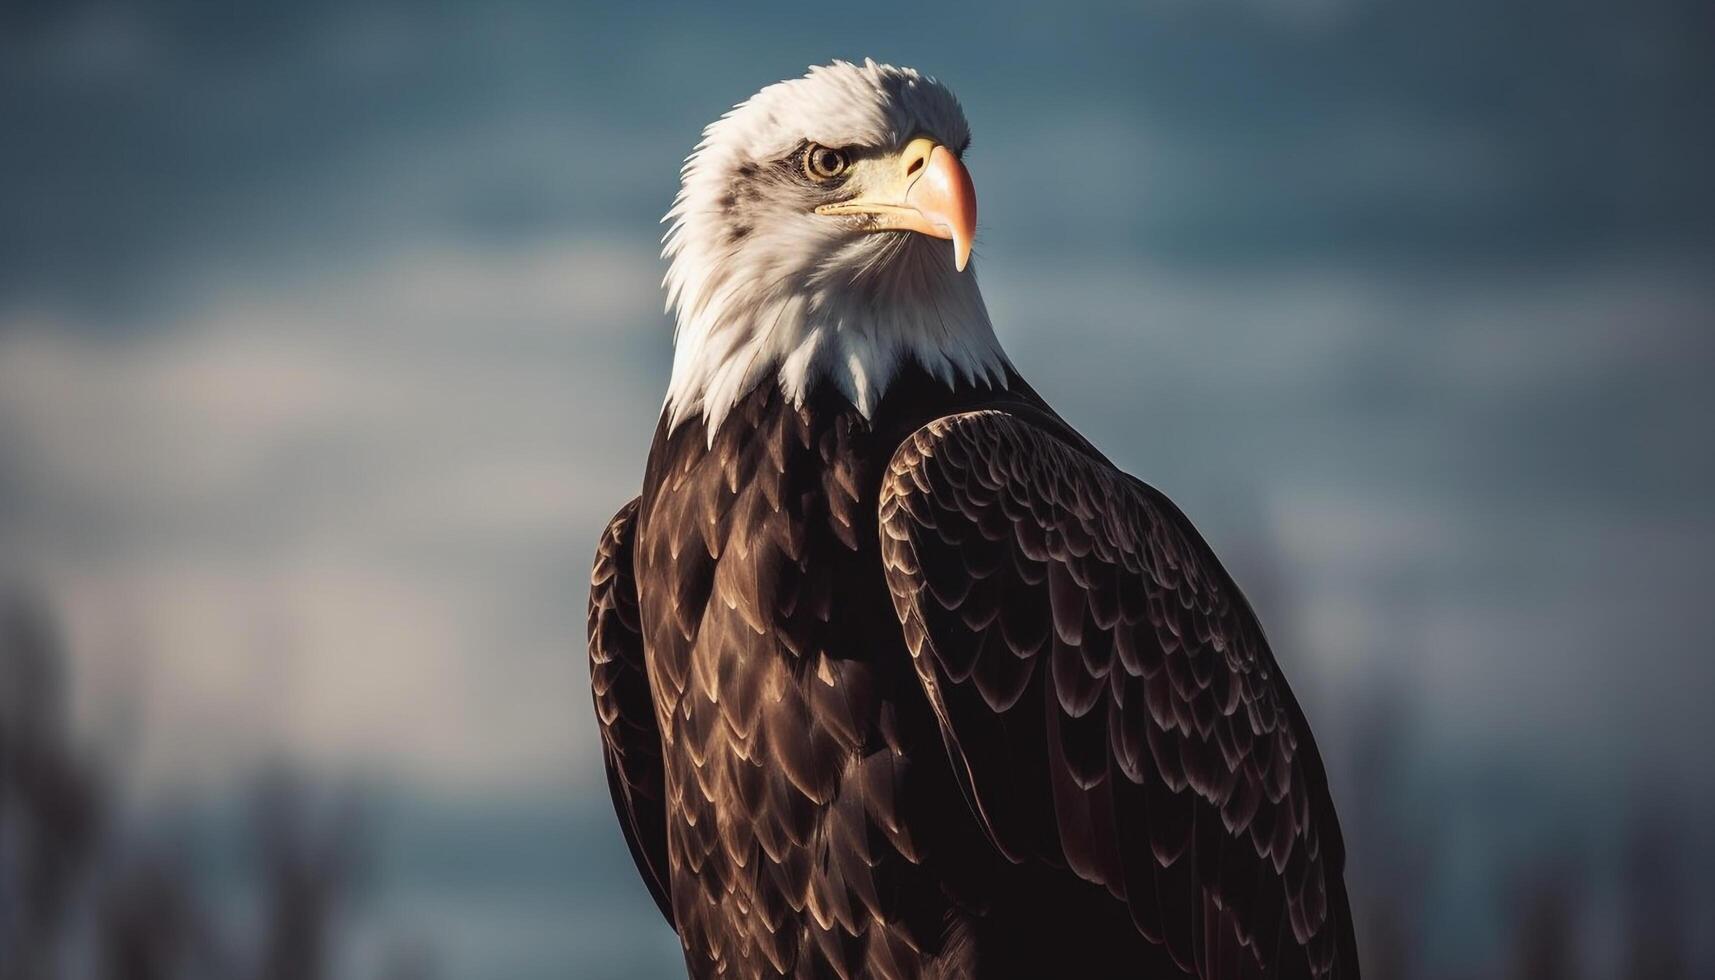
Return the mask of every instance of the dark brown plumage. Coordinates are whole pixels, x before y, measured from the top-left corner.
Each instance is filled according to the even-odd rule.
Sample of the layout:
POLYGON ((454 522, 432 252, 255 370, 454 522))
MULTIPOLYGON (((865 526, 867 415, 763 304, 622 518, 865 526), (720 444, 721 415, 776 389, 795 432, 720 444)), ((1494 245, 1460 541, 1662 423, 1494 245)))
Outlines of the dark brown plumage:
POLYGON ((679 934, 695 977, 1357 977, 1340 835, 1315 745, 1248 605, 1189 522, 1159 493, 1118 471, 1063 422, 1014 374, 1007 390, 954 386, 906 368, 868 421, 826 384, 796 408, 769 382, 744 395, 711 439, 698 418, 658 430, 640 498, 622 509, 602 537, 592 581, 589 657, 614 805, 641 874, 679 934))

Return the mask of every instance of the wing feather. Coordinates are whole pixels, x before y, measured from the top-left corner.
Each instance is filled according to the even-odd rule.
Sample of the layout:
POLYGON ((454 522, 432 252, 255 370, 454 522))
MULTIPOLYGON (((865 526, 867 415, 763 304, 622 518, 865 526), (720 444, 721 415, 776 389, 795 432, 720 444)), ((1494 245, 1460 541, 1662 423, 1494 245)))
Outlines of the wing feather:
POLYGON ((610 792, 626 841, 641 875, 669 924, 674 923, 669 896, 662 747, 649 685, 633 569, 633 539, 639 501, 635 498, 615 515, 601 537, 592 571, 588 619, 589 656, 592 686, 610 792))
POLYGON ((1249 606, 1192 526, 1165 497, 1078 445, 1025 418, 991 410, 945 417, 915 432, 895 452, 881 490, 880 535, 887 580, 918 672, 967 798, 996 846, 1014 860, 1038 860, 1064 867, 1125 901, 1141 934, 1164 947, 1186 975, 1202 977, 1357 977, 1357 964, 1342 876, 1343 848, 1324 773, 1302 714, 1282 678, 1249 606))

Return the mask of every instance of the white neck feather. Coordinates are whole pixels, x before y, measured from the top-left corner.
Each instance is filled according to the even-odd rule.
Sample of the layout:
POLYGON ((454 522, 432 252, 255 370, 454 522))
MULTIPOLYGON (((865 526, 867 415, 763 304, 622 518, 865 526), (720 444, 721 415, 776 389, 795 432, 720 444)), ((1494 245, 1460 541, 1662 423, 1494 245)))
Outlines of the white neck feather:
POLYGON ((711 438, 733 405, 757 386, 772 379, 792 403, 800 405, 818 383, 832 383, 867 419, 902 366, 913 361, 950 387, 962 383, 1004 387, 1010 365, 995 336, 972 266, 962 273, 953 270, 946 243, 913 235, 900 239, 880 257, 890 269, 858 283, 795 282, 791 288, 769 289, 755 278, 721 277, 715 269, 701 270, 710 277, 691 283, 678 276, 688 255, 680 254, 668 275, 669 303, 677 314, 674 363, 664 409, 671 429, 687 419, 702 415, 711 438), (909 254, 933 248, 936 254, 909 254))

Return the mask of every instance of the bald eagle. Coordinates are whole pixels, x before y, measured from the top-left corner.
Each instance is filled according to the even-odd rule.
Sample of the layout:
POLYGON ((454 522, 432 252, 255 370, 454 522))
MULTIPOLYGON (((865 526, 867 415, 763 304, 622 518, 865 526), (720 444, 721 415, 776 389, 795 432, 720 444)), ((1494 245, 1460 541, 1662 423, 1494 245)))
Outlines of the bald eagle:
POLYGON ((998 344, 970 262, 976 215, 965 115, 952 93, 930 76, 873 62, 832 64, 765 88, 709 126, 685 165, 664 245, 668 306, 677 319, 675 361, 640 492, 605 528, 592 576, 588 642, 593 692, 612 799, 639 873, 674 929, 693 977, 1357 977, 1342 841, 1318 749, 1249 605, 1192 524, 1163 494, 1120 470, 1058 416, 1021 377, 998 344))

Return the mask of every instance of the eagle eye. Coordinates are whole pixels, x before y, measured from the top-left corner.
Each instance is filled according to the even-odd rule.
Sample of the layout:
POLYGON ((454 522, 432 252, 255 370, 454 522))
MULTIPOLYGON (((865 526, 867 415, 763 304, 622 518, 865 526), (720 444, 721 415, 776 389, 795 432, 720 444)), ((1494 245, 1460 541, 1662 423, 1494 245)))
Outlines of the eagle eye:
POLYGON ((818 182, 830 180, 841 176, 850 165, 849 155, 843 150, 812 143, 805 150, 803 158, 803 168, 806 175, 811 179, 818 182))

